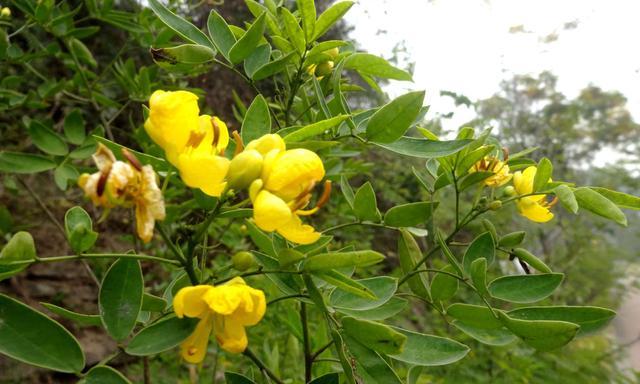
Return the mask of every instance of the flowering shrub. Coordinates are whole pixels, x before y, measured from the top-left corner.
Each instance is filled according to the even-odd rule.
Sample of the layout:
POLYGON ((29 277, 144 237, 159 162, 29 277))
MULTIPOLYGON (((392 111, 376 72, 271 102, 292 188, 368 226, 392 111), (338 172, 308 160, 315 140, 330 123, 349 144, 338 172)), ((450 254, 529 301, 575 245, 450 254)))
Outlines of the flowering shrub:
MULTIPOLYGON (((552 180, 553 167, 550 159, 531 160, 531 149, 511 155, 487 132, 464 127, 453 140, 444 140, 418 125, 424 112, 424 92, 410 92, 374 109, 352 110, 348 96, 360 88, 342 75, 350 70, 376 88, 376 78, 410 81, 412 75, 373 55, 356 51, 343 40, 318 41, 352 7, 352 1, 337 2, 318 16, 312 0, 298 0, 295 12, 272 1, 245 1, 255 17, 245 28, 229 25, 214 9, 207 20, 208 35, 155 0, 148 2, 155 15, 185 41, 183 45, 150 48, 154 59, 161 68, 182 71, 214 64, 235 72, 257 92, 248 109, 240 104, 241 126, 238 133, 218 117, 200 113, 199 96, 185 89, 153 91, 144 107, 142 152, 97 135, 93 158, 97 172, 81 174, 76 181, 90 202, 104 210, 103 221, 112 209, 134 209, 137 235, 145 245, 126 253, 91 253, 97 238, 90 215, 78 205, 66 212, 64 229, 73 255, 39 258, 32 237, 26 232, 15 232, 0 254, 0 279, 13 276, 33 264, 76 260, 114 259, 100 281, 99 314, 83 314, 51 305, 46 307, 62 318, 102 326, 129 356, 151 356, 168 352, 190 364, 201 365, 211 348, 246 356, 256 367, 252 378, 227 372, 228 383, 250 382, 381 383, 416 382, 411 367, 448 365, 466 357, 470 348, 452 338, 422 333, 400 319, 411 301, 432 307, 460 331, 486 345, 501 346, 520 340, 532 348, 544 351, 562 347, 577 336, 602 329, 615 314, 606 308, 567 306, 530 306, 550 296, 561 284, 565 276, 521 246, 525 232, 500 233, 484 215, 488 212, 509 215, 511 202, 531 222, 552 222, 557 203, 573 214, 588 211, 626 226, 626 217, 620 208, 640 209, 640 198, 602 188, 574 186, 571 182, 552 180), (426 166, 413 172, 430 199, 406 202, 381 213, 372 184, 367 181, 354 191, 341 159, 355 148, 375 148, 400 156, 424 159, 426 166), (250 335, 256 328, 283 326, 262 319, 281 310, 287 328, 303 346, 294 377, 281 377, 262 360, 250 335), (339 233, 354 225, 392 231, 397 239, 397 255, 339 243, 339 233), (212 227, 220 221, 242 222, 240 232, 252 242, 240 241, 234 256, 216 251, 210 235, 212 227), (161 297, 146 292, 140 262, 164 264, 175 273, 161 297), (337 225, 325 227, 316 223, 319 211, 342 198, 349 208, 336 214, 337 225), (454 201, 454 226, 441 224, 440 201, 454 201), (457 235, 479 220, 483 229, 468 243, 458 241, 457 235), (513 273, 501 261, 517 259, 522 273, 513 273), (390 259, 397 259, 398 271, 375 267, 390 259), (275 95, 260 92, 261 83, 273 84, 275 95), (472 300, 461 300, 461 288, 473 294, 472 300), (471 209, 462 211, 462 198, 471 209), (218 346, 208 344, 212 334, 218 346), (338 183, 341 196, 332 189, 338 183)), ((82 347, 66 329, 44 314, 8 296, 0 294, 0 352, 21 361, 57 371, 75 373, 88 382, 129 382, 106 362, 86 368, 82 347)), ((7 151, 0 153, 0 171, 25 173, 41 172, 69 161, 66 153, 55 153, 38 144, 47 156, 7 151)), ((34 143, 45 134, 67 141, 47 126, 33 132, 34 143)))

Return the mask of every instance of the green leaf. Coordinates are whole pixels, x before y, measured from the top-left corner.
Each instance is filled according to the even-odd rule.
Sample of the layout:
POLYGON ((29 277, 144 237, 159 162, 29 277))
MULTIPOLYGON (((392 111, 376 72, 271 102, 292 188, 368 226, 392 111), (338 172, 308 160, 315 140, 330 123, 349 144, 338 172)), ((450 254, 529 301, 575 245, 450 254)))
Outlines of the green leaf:
POLYGON ((339 379, 340 377, 338 373, 334 372, 330 373, 328 373, 315 379, 308 383, 311 384, 339 384, 339 379))
POLYGON ((124 376, 119 372, 113 368, 103 365, 99 365, 92 368, 77 384, 130 384, 131 382, 124 376))
POLYGON ((225 372, 224 374, 225 378, 225 382, 228 384, 255 384, 255 382, 247 377, 241 374, 233 372, 225 372))
POLYGON ((458 175, 463 175, 469 172, 469 170, 471 167, 490 153, 495 150, 495 146, 491 145, 486 146, 482 146, 476 149, 465 154, 462 158, 457 164, 456 169, 458 175))
POLYGON ((533 186, 533 192, 541 190, 547 183, 550 179, 552 175, 553 166, 549 159, 543 157, 538 163, 536 172, 534 177, 533 186))
MULTIPOLYGON (((432 298, 435 300, 446 301, 453 297, 456 293, 458 289, 459 285, 458 279, 445 273, 436 273, 432 280, 430 289, 432 298)), ((450 264, 441 269, 442 271, 451 273, 455 275, 455 270, 450 264)))
POLYGON ((183 18, 177 15, 164 6, 159 0, 149 0, 149 6, 162 22, 183 38, 192 43, 215 49, 215 47, 206 35, 195 26, 183 18))
POLYGON ((252 80, 257 81, 261 80, 278 73, 285 69, 286 65, 293 56, 293 51, 273 61, 266 64, 261 67, 251 75, 252 80))
POLYGON ((122 150, 126 149, 134 155, 140 160, 142 164, 148 164, 153 166, 156 171, 163 170, 167 170, 169 166, 168 162, 163 159, 153 156, 137 151, 131 149, 99 136, 93 135, 94 139, 108 147, 114 154, 118 159, 123 159, 122 154, 122 150))
POLYGON ((85 128, 85 123, 80 110, 75 109, 68 113, 65 118, 63 128, 65 136, 70 143, 77 145, 82 145, 86 137, 85 128))
POLYGON ((77 253, 81 253, 86 251, 94 245, 98 237, 98 233, 92 230, 92 220, 86 211, 78 205, 68 210, 65 215, 65 232, 71 248, 77 253))
POLYGON ((28 129, 29 134, 35 146, 47 153, 52 155, 63 156, 68 153, 68 145, 60 135, 44 125, 37 120, 31 120, 28 129))
POLYGON ((409 364, 423 366, 435 366, 451 364, 465 357, 470 350, 467 346, 450 339, 436 336, 418 333, 394 327, 393 328, 408 338, 401 353, 388 356, 392 358, 409 364))
MULTIPOLYGON (((412 81, 412 76, 407 72, 393 66, 386 60, 373 54, 363 53, 354 53, 346 58, 344 68, 356 70, 367 75, 390 79, 405 81, 412 81)), ((422 105, 420 102, 420 108, 422 105)))
POLYGON ((222 53, 225 58, 229 59, 229 52, 236 42, 236 39, 223 17, 214 9, 212 9, 207 20, 207 26, 210 38, 218 50, 222 53))
POLYGON ((71 165, 66 163, 62 163, 55 169, 54 174, 54 180, 57 186, 62 190, 66 190, 68 185, 69 181, 73 181, 78 180, 79 174, 75 167, 71 165))
POLYGON ((247 226, 249 235, 256 246, 263 252, 272 257, 277 257, 277 253, 274 247, 273 242, 271 237, 259 229, 252 220, 246 220, 245 222, 247 226))
POLYGON ((84 368, 85 360, 82 350, 77 340, 63 327, 58 323, 26 305, 3 294, 0 294, 0 353, 25 363, 61 372, 78 373, 84 368))
POLYGON ((66 319, 71 320, 82 326, 102 326, 100 315, 94 315, 82 314, 68 310, 64 308, 48 303, 41 303, 43 306, 53 313, 66 319))
POLYGON ((154 61, 159 64, 166 63, 172 65, 179 63, 184 64, 196 65, 211 62, 215 59, 215 51, 210 48, 209 47, 195 44, 184 44, 179 46, 164 48, 151 48, 150 52, 154 61))
POLYGON ((366 135, 369 140, 379 143, 391 143, 401 138, 411 125, 419 114, 425 95, 424 91, 418 91, 405 94, 393 100, 376 111, 371 117, 366 127, 366 135))
MULTIPOLYGON (((91 52, 86 45, 79 40, 73 37, 68 40, 69 51, 71 51, 72 55, 78 59, 78 61, 82 62, 94 68, 97 68, 97 63, 91 52)), ((78 70, 83 70, 82 68, 78 68, 78 70)))
POLYGON ((312 64, 314 63, 314 57, 324 60, 328 58, 324 52, 331 49, 347 45, 346 41, 338 40, 331 40, 325 41, 319 43, 309 50, 307 55, 307 59, 305 59, 305 65, 312 64))
POLYGON ((343 330, 345 333, 366 347, 377 352, 384 354, 397 354, 402 352, 407 337, 401 333, 384 324, 367 320, 362 320, 351 317, 345 317, 341 319, 343 330))
POLYGON ((265 15, 263 12, 248 29, 244 35, 233 45, 229 52, 229 59, 234 65, 241 62, 250 55, 250 54, 258 45, 263 36, 265 28, 265 15))
POLYGON ((393 296, 390 300, 378 307, 364 310, 355 310, 344 308, 338 308, 337 310, 342 313, 356 318, 370 320, 378 321, 393 317, 402 311, 407 308, 408 304, 407 300, 401 299, 393 296))
POLYGON ((28 232, 20 231, 15 233, 0 252, 0 281, 16 274, 23 270, 31 264, 27 261, 35 261, 37 254, 33 238, 28 232), (10 264, 18 261, 19 265, 12 265, 10 264))
POLYGON ((353 210, 354 206, 355 195, 351 186, 346 176, 345 175, 341 175, 340 182, 340 188, 347 202, 353 210))
POLYGON ((353 356, 353 359, 349 359, 351 367, 355 359, 355 369, 362 383, 373 384, 400 384, 402 383, 395 372, 383 358, 376 352, 366 347, 357 341, 347 335, 343 335, 344 341, 347 345, 349 354, 353 356))
POLYGON ((557 187, 553 191, 560 201, 565 208, 569 211, 573 213, 577 213, 579 208, 578 203, 571 188, 564 184, 562 184, 557 187))
POLYGON ((302 270, 307 271, 317 271, 334 269, 347 267, 368 266, 379 263, 384 259, 384 255, 371 250, 366 250, 364 251, 339 252, 323 253, 311 256, 306 259, 302 267, 302 270))
POLYGON ((262 44, 257 47, 244 61, 244 69, 247 75, 251 78, 256 72, 260 68, 268 63, 271 56, 271 46, 267 44, 262 44))
POLYGON ((595 214, 614 221, 623 226, 627 226, 627 220, 625 215, 615 204, 605 197, 594 190, 586 187, 580 187, 573 191, 578 203, 580 207, 585 209, 595 214))
POLYGON ((442 234, 439 230, 436 230, 436 240, 441 249, 441 251, 445 256, 451 265, 454 269, 457 275, 461 277, 464 275, 463 272, 462 267, 458 261, 455 256, 451 251, 445 241, 442 234))
POLYGON ((316 40, 327 32, 330 27, 343 17, 345 13, 349 10, 354 3, 353 1, 341 1, 335 3, 321 14, 316 21, 313 40, 316 40))
POLYGON ((186 318, 170 317, 169 319, 163 320, 146 327, 135 335, 126 347, 125 352, 130 355, 139 356, 146 356, 156 354, 174 348, 192 334, 199 320, 196 318, 186 318))
POLYGON ((473 240, 465 252, 463 259, 464 270, 469 271, 472 262, 477 259, 485 257, 487 265, 491 264, 493 262, 495 255, 495 246, 493 238, 490 232, 484 232, 473 240))
POLYGON ((301 16, 303 29, 305 34, 305 39, 307 44, 313 42, 314 38, 315 27, 316 19, 316 10, 314 0, 296 0, 298 10, 301 16))
POLYGON ((597 192, 614 203, 620 207, 628 209, 636 210, 640 210, 640 197, 628 194, 599 187, 588 187, 597 192))
POLYGON ((478 171, 479 172, 473 172, 465 176, 460 180, 458 188, 460 192, 465 190, 481 182, 496 174, 492 172, 478 171))
POLYGON ((532 303, 543 299, 551 295, 560 284, 564 278, 564 274, 558 273, 547 273, 545 274, 506 276, 500 277, 492 281, 489 285, 489 292, 495 298, 516 303, 532 303))
POLYGON ((504 346, 511 343, 518 338, 505 328, 488 329, 478 328, 474 326, 455 320, 451 323, 462 332, 484 344, 495 346, 504 346))
POLYGON ((479 294, 483 296, 488 296, 488 292, 486 282, 487 263, 486 259, 483 257, 474 260, 469 267, 469 272, 472 281, 479 294))
POLYGON ((373 292, 366 286, 335 270, 328 270, 330 271, 315 273, 314 275, 343 291, 348 292, 360 297, 371 300, 376 300, 377 298, 373 292))
POLYGON ((384 224, 394 227, 409 227, 421 224, 425 224, 426 222, 438 206, 438 202, 417 202, 413 203, 409 203, 395 206, 391 208, 385 213, 384 220, 384 224))
MULTIPOLYGON (((398 257, 403 275, 406 275, 414 271, 416 265, 422 258, 422 253, 418 244, 410 232, 405 229, 401 229, 399 238, 398 239, 398 257)), ((410 290, 415 294, 430 301, 431 297, 428 287, 429 287, 428 275, 425 273, 420 273, 412 276, 407 280, 410 290)))
POLYGON ((525 249, 521 248, 515 248, 513 251, 513 255, 517 257, 520 261, 524 262, 532 267, 537 270, 543 273, 551 273, 552 271, 544 262, 531 253, 525 249))
POLYGON ((334 290, 329 298, 329 302, 332 307, 345 309, 355 311, 363 311, 379 307, 388 302, 393 296, 397 289, 397 279, 389 276, 381 276, 358 280, 356 282, 367 288, 377 298, 373 300, 357 295, 339 288, 334 290))
POLYGON ((319 121, 301 128, 288 134, 284 138, 285 142, 289 143, 302 141, 310 137, 316 136, 321 134, 339 124, 348 118, 350 116, 344 115, 340 115, 324 120, 319 121))
POLYGON ((305 52, 306 44, 305 35, 296 18, 286 7, 281 7, 280 10, 281 10, 282 18, 287 33, 287 37, 297 52, 301 55, 305 52))
POLYGON ((461 140, 441 141, 427 140, 409 137, 403 137, 392 143, 385 144, 373 142, 373 144, 399 154, 414 157, 427 159, 444 157, 456 153, 461 150, 472 141, 466 140, 461 140))
POLYGON ((579 334, 591 333, 599 330, 606 326, 615 316, 617 313, 609 309, 590 306, 548 306, 546 307, 528 307, 520 308, 507 312, 508 316, 514 319, 527 320, 545 320, 564 321, 580 325, 579 334))
POLYGON ((574 338, 579 329, 579 325, 567 322, 561 321, 533 320, 524 320, 514 319, 501 312, 499 314, 501 320, 506 327, 528 345, 539 350, 546 351, 555 349, 565 345, 574 338))
POLYGON ((125 338, 130 334, 134 327, 142 305, 143 289, 143 279, 141 270, 138 260, 123 258, 114 262, 106 273, 102 282, 99 294, 99 305, 102 321, 109 335, 117 340, 121 340, 125 338))
POLYGON ((377 203, 375 193, 370 183, 371 182, 365 182, 357 191, 354 198, 354 212, 359 220, 366 221, 379 222, 381 218, 380 214, 377 208, 377 203))
POLYGON ((42 172, 55 168, 57 164, 52 160, 44 156, 26 153, 1 151, 0 154, 0 171, 10 173, 26 174, 42 172))
POLYGON ((142 311, 161 312, 165 310, 167 306, 167 301, 162 298, 148 293, 144 293, 141 308, 142 311))
POLYGON ((266 101, 262 95, 258 95, 253 101, 246 112, 241 129, 241 136, 244 143, 248 143, 253 140, 271 132, 271 118, 268 105, 266 101))
POLYGON ((527 233, 523 231, 518 231, 514 232, 508 234, 501 237, 498 242, 498 246, 507 248, 511 248, 516 246, 522 243, 527 233))
MULTIPOLYGON (((463 323, 480 329, 498 329, 503 326, 499 319, 495 317, 492 311, 488 307, 461 303, 455 303, 447 307, 446 314, 463 323)), ((499 310, 494 310, 495 312, 499 312, 499 310)))

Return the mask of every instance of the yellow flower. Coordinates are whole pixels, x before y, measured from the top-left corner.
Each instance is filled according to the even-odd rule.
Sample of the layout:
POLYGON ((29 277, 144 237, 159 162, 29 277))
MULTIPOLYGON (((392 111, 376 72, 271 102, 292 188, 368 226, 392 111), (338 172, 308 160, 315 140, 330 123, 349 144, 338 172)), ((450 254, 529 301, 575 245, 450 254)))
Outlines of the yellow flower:
MULTIPOLYGON (((555 198, 552 202, 548 202, 545 194, 538 194, 519 198, 516 202, 518 209, 522 215, 535 222, 547 222, 555 216, 549 210, 557 201, 555 198)), ((527 195, 533 193, 533 183, 537 170, 536 166, 531 166, 522 171, 515 172, 513 176, 513 185, 518 195, 527 195)))
POLYGON ((509 167, 506 163, 493 156, 488 156, 475 163, 469 171, 470 173, 475 172, 491 172, 495 174, 483 180, 485 185, 494 188, 500 187, 510 181, 513 175, 509 171, 509 167))
POLYGON ((200 363, 204 358, 211 333, 213 332, 221 348, 232 353, 241 353, 246 349, 248 342, 245 327, 256 325, 264 316, 266 309, 266 301, 263 291, 248 286, 242 278, 237 277, 224 284, 219 286, 200 285, 181 289, 176 295, 173 303, 174 311, 179 318, 185 317, 199 318, 200 320, 194 331, 181 345, 181 355, 189 363, 200 363))
POLYGON ((150 165, 142 166, 134 156, 124 149, 123 154, 129 162, 117 161, 113 153, 106 146, 99 144, 96 153, 92 156, 99 171, 93 174, 82 174, 77 182, 84 191, 86 196, 90 198, 95 205, 109 209, 116 206, 135 207, 136 217, 136 227, 138 236, 145 242, 151 241, 156 220, 163 220, 165 216, 164 202, 161 191, 157 184, 157 176, 153 169, 150 165))

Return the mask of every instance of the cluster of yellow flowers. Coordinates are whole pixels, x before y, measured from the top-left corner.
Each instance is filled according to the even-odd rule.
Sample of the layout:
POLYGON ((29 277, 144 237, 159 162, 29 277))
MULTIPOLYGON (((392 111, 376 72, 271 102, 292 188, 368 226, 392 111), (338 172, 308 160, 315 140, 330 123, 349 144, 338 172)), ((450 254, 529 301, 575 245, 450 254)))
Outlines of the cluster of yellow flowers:
MULTIPOLYGON (((494 156, 486 156, 471 167, 470 172, 491 172, 495 174, 485 179, 484 184, 489 187, 494 188, 501 187, 513 179, 513 184, 514 192, 520 196, 515 202, 520 213, 531 221, 543 223, 551 220, 554 216, 549 209, 558 201, 555 199, 549 202, 545 194, 533 194, 533 182, 538 168, 534 166, 529 166, 523 171, 518 171, 512 174, 505 160, 503 161, 494 156)), ((550 177, 546 182, 551 182, 550 177)))
POLYGON ((213 332, 222 349, 232 353, 241 353, 246 349, 248 342, 245 327, 257 324, 264 316, 266 309, 266 302, 264 293, 247 285, 242 278, 237 277, 224 284, 218 286, 200 285, 182 288, 176 295, 173 302, 174 310, 178 317, 200 318, 195 330, 181 345, 181 355, 187 362, 196 364, 201 362, 205 357, 210 335, 213 332))
POLYGON ((315 185, 323 179, 325 174, 323 163, 316 153, 305 149, 287 149, 284 141, 278 134, 267 134, 250 142, 245 147, 237 132, 233 133, 236 144, 235 154, 231 160, 224 156, 229 142, 229 134, 226 124, 216 117, 200 115, 196 95, 186 91, 166 91, 158 90, 153 93, 149 101, 150 111, 145 127, 152 140, 162 147, 169 162, 177 168, 184 183, 189 187, 198 188, 207 195, 218 197, 230 189, 238 190, 247 188, 254 208, 254 219, 258 227, 269 232, 276 231, 291 242, 306 244, 315 242, 321 236, 313 227, 303 224, 299 217, 315 213, 328 199, 331 184, 325 183, 325 190, 313 209, 305 209, 310 202, 315 185))

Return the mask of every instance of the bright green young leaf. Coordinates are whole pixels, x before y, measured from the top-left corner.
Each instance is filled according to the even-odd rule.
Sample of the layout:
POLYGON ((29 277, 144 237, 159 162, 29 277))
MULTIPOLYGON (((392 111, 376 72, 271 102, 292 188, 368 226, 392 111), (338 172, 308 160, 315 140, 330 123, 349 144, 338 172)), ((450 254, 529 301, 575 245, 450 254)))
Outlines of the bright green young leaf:
POLYGON ((451 323, 462 332, 484 344, 494 346, 504 346, 511 343, 518 338, 505 328, 487 329, 480 328, 455 320, 451 323))
POLYGON ((471 277, 473 284, 479 293, 483 296, 488 296, 487 284, 486 283, 487 262, 485 258, 481 257, 474 260, 469 267, 469 273, 471 277))
POLYGON ((354 206, 355 195, 351 186, 346 176, 345 175, 341 175, 340 182, 340 188, 347 202, 353 210, 354 206))
POLYGON ((364 251, 341 252, 323 253, 314 255, 306 259, 302 267, 303 270, 308 271, 316 271, 327 270, 346 267, 363 267, 379 263, 384 259, 384 255, 371 250, 364 251))
POLYGON ((252 220, 246 220, 245 222, 247 226, 249 235, 254 243, 261 251, 265 253, 271 257, 277 258, 277 254, 273 244, 272 238, 259 229, 252 220))
POLYGON ((281 7, 280 9, 285 28, 287 33, 287 37, 299 55, 302 55, 305 51, 306 46, 305 35, 296 18, 286 7, 281 7))
POLYGON ((551 162, 548 158, 544 157, 539 161, 533 183, 533 192, 539 191, 545 186, 552 176, 553 166, 551 162))
POLYGON ((91 248, 95 243, 98 237, 98 233, 92 230, 92 220, 86 211, 78 205, 68 210, 65 215, 65 232, 70 245, 73 250, 78 253, 84 252, 91 248))
POLYGON ((110 336, 117 340, 121 340, 125 338, 130 334, 134 327, 142 305, 143 289, 143 279, 141 270, 138 260, 122 258, 114 262, 106 273, 102 282, 99 294, 99 308, 103 324, 110 336))
POLYGON ((366 137, 370 140, 379 143, 391 143, 401 138, 411 125, 420 112, 425 94, 423 90, 416 92, 410 92, 395 99, 382 107, 371 116, 366 128, 366 137))
POLYGON ((129 384, 131 383, 126 377, 116 370, 108 366, 99 365, 92 368, 77 384, 129 384))
POLYGON ((473 240, 465 252, 463 259, 464 270, 469 271, 472 262, 477 259, 481 258, 485 258, 488 266, 493 262, 495 255, 495 246, 493 238, 490 232, 484 232, 473 240))
POLYGON ((627 226, 627 220, 625 215, 615 204, 605 197, 594 190, 586 187, 575 188, 573 192, 580 207, 585 209, 595 214, 614 221, 623 226, 627 226))
POLYGON ((316 10, 314 0, 296 0, 298 10, 301 16, 302 22, 302 26, 304 31, 306 43, 309 44, 314 41, 314 37, 316 18, 316 10))
POLYGON ((398 205, 389 209, 384 216, 384 224, 394 227, 410 227, 425 223, 433 213, 438 206, 438 202, 416 202, 414 203, 410 203, 398 205))
POLYGON ((543 299, 551 295, 560 284, 564 278, 564 274, 558 273, 545 273, 547 274, 504 276, 497 278, 490 283, 488 288, 490 293, 493 297, 506 301, 517 303, 532 303, 543 299))
POLYGON ((70 143, 77 145, 81 145, 84 141, 86 136, 85 129, 85 123, 81 113, 79 109, 75 109, 66 115, 64 121, 63 128, 65 136, 70 143))
POLYGON ((527 320, 545 320, 564 321, 576 324, 580 326, 579 334, 591 333, 599 330, 606 326, 616 315, 614 311, 604 308, 589 306, 547 306, 545 307, 528 307, 520 308, 507 312, 508 316, 514 319, 527 320))
POLYGON ((277 59, 262 66, 251 75, 251 79, 255 81, 261 80, 278 73, 285 69, 286 66, 293 56, 293 51, 277 59))
POLYGON ((628 194, 599 187, 588 187, 597 192, 617 205, 622 208, 630 209, 635 210, 640 210, 640 197, 628 194))
POLYGON ((461 140, 441 141, 427 140, 409 137, 401 137, 401 138, 392 143, 383 144, 374 142, 373 144, 399 154, 414 157, 427 159, 444 157, 458 152, 472 141, 466 140, 461 140))
POLYGON ((378 321, 393 317, 407 308, 408 304, 407 300, 393 297, 390 300, 378 307, 370 309, 360 310, 355 310, 344 308, 337 308, 337 311, 350 316, 360 319, 378 321))
POLYGON ((377 207, 377 203, 376 196, 371 183, 368 181, 360 187, 357 191, 354 198, 354 211, 358 219, 364 221, 380 222, 381 217, 377 207))
MULTIPOLYGON (((344 68, 356 70, 361 73, 368 75, 382 78, 406 81, 412 81, 412 76, 407 72, 393 66, 386 60, 376 55, 365 53, 354 53, 346 58, 344 68)), ((412 123, 417 114, 411 119, 412 123)), ((420 107, 423 105, 420 102, 420 107)))
POLYGON ((324 120, 319 121, 301 128, 288 134, 284 138, 285 142, 289 143, 302 141, 308 138, 322 134, 326 131, 332 128, 348 118, 348 116, 344 115, 340 115, 324 120))
POLYGON ((498 242, 498 246, 506 248, 511 248, 521 244, 523 242, 527 232, 522 231, 518 231, 514 232, 508 234, 501 237, 498 242))
POLYGON ((229 60, 234 64, 239 63, 249 56, 249 55, 258 45, 263 36, 265 28, 265 14, 263 14, 258 17, 247 31, 232 47, 229 52, 229 60))
MULTIPOLYGON (((301 252, 295 249, 291 248, 285 248, 278 251, 278 259, 280 266, 285 267, 292 265, 301 260, 305 258, 305 255, 301 252)), ((333 239, 330 236, 329 239, 333 239)))
POLYGON ((346 41, 338 40, 330 40, 324 41, 319 43, 309 50, 305 64, 313 64, 313 58, 317 56, 324 58, 326 58, 326 55, 324 55, 324 52, 331 49, 347 45, 346 41))
POLYGON ((343 338, 349 353, 353 358, 348 360, 348 366, 351 367, 355 359, 355 369, 358 375, 361 379, 363 383, 372 384, 401 384, 402 382, 394 371, 384 359, 376 352, 366 347, 348 335, 342 334, 343 338))
POLYGON ((340 1, 335 3, 320 15, 317 20, 315 24, 315 28, 313 40, 316 40, 327 32, 330 28, 333 25, 342 18, 351 7, 355 3, 352 1, 340 1))
POLYGON ((341 322, 345 333, 366 347, 382 354, 398 354, 402 352, 407 337, 401 333, 384 324, 367 320, 361 320, 351 317, 344 317, 341 322))
POLYGON ((66 163, 61 163, 54 171, 54 180, 57 186, 62 190, 66 190, 68 185, 70 181, 74 181, 78 179, 79 174, 76 168, 71 165, 66 163))
POLYGON ((479 172, 473 172, 468 174, 461 179, 459 183, 459 188, 458 186, 459 191, 464 191, 473 186, 479 183, 484 181, 490 177, 496 174, 492 172, 478 171, 479 172))
POLYGON ((392 277, 384 276, 379 276, 355 281, 368 289, 376 298, 374 300, 357 295, 339 288, 334 290, 331 295, 329 301, 332 307, 339 308, 343 308, 348 310, 361 311, 367 310, 379 307, 388 302, 393 296, 397 289, 397 279, 392 277))
POLYGON ((573 213, 577 213, 579 208, 578 203, 571 188, 564 184, 562 184, 554 189, 554 193, 558 198, 563 206, 569 211, 573 213))
POLYGON ((448 274, 449 273, 455 274, 455 269, 451 265, 447 265, 441 270, 448 273, 441 273, 436 273, 432 280, 430 289, 432 298, 435 300, 445 301, 451 299, 456 293, 458 289, 459 285, 458 279, 448 274))
POLYGON ((533 268, 543 273, 551 273, 552 271, 544 262, 531 253, 525 249, 521 248, 514 248, 513 253, 520 261, 524 262, 533 268))
POLYGON ((146 327, 134 336, 127 346, 125 350, 127 354, 137 356, 146 356, 156 354, 173 348, 177 346, 191 334, 197 325, 198 319, 192 318, 186 318, 170 317, 169 319, 163 320, 146 327))
POLYGON ((225 383, 228 384, 255 384, 255 382, 247 377, 239 373, 231 372, 226 372, 224 373, 225 379, 225 383))
POLYGON ((183 18, 175 14, 166 7, 158 0, 149 0, 149 6, 162 22, 177 33, 179 35, 188 41, 192 43, 215 49, 215 47, 206 35, 195 26, 183 18))
POLYGON ((565 345, 573 339, 580 328, 579 325, 568 322, 562 321, 534 320, 521 320, 512 318, 500 311, 499 315, 502 322, 508 329, 521 339, 528 345, 538 350, 545 351, 556 349, 565 345))
POLYGON ((0 353, 25 363, 57 371, 70 373, 79 372, 84 368, 85 362, 84 355, 78 341, 61 325, 48 317, 24 304, 5 295, 0 293, 0 353))
POLYGON ((258 95, 253 101, 246 112, 241 129, 241 136, 244 143, 248 143, 253 140, 271 132, 271 118, 268 105, 266 101, 262 95, 258 95))
MULTIPOLYGON (((405 229, 401 229, 399 238, 398 239, 398 257, 403 275, 405 275, 412 272, 417 264, 422 258, 422 253, 418 244, 410 232, 405 229)), ((430 299, 431 297, 428 287, 429 287, 428 275, 425 273, 420 273, 412 276, 407 280, 409 287, 413 293, 423 298, 430 299)))
POLYGON ((166 63, 172 65, 179 63, 192 65, 208 63, 215 59, 215 51, 208 47, 195 44, 184 44, 179 46, 164 48, 151 48, 151 54, 154 61, 159 64, 166 63))
POLYGON ((28 232, 20 231, 13 235, 6 245, 2 249, 0 252, 0 281, 14 275, 25 269, 29 265, 29 261, 34 261, 37 256, 35 245, 32 237, 28 232), (15 262, 20 262, 20 265, 9 265, 15 262))
POLYGON ((28 129, 29 134, 35 146, 46 153, 59 156, 65 156, 68 152, 68 145, 61 136, 37 120, 33 119, 30 123, 28 129))
POLYGON ((236 42, 236 39, 223 17, 214 9, 212 9, 207 20, 207 26, 210 37, 217 49, 222 53, 225 58, 229 59, 229 52, 236 42))
POLYGON ((412 365, 429 366, 435 366, 451 364, 465 357, 470 350, 467 346, 450 339, 431 335, 422 334, 395 327, 392 328, 408 338, 401 353, 389 356, 392 358, 412 365))
POLYGON ((28 174, 41 172, 55 168, 57 164, 49 158, 39 155, 26 153, 1 151, 0 154, 0 171, 9 173, 28 174))
POLYGON ((71 320, 82 326, 101 326, 101 320, 99 315, 94 315, 82 314, 68 310, 64 308, 48 303, 41 303, 43 306, 53 313, 64 318, 71 320))
POLYGON ((456 173, 459 175, 463 175, 467 173, 471 167, 490 153, 495 150, 495 146, 491 145, 486 146, 482 146, 465 154, 458 163, 456 167, 456 173))

